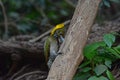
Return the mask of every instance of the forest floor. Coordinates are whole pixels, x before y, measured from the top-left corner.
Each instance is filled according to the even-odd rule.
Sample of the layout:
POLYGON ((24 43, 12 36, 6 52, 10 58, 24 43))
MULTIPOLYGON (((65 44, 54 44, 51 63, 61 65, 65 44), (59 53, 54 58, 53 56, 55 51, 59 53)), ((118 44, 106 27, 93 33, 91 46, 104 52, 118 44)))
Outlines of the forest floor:
POLYGON ((100 41, 103 39, 103 35, 107 33, 118 32, 120 32, 120 17, 114 20, 109 21, 105 21, 101 24, 95 23, 92 28, 88 39, 88 43, 90 43, 100 41))
MULTIPOLYGON (((101 24, 99 24, 95 23, 93 26, 88 39, 87 44, 94 42, 101 41, 103 37, 104 34, 114 32, 120 32, 120 17, 114 20, 109 21, 105 21, 101 24)), ((46 78, 47 74, 47 72, 42 70, 42 69, 41 67, 36 65, 36 67, 33 63, 33 65, 27 65, 29 64, 25 65, 15 73, 10 77, 7 79, 4 80, 44 80, 46 78)), ((116 76, 116 80, 120 80, 120 76, 119 69, 114 69, 114 71, 112 71, 115 76, 116 76)), ((1 78, 0 76, 0 80, 3 80, 2 76, 1 78)))

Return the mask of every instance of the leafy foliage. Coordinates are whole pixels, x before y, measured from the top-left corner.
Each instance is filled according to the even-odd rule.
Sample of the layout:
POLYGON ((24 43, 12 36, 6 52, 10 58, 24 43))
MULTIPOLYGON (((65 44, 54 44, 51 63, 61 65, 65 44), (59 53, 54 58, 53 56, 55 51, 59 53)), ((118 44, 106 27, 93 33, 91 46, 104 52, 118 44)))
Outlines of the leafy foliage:
MULTIPOLYGON (((66 2, 67 0, 2 0, 2 2, 5 8, 6 14, 7 12, 8 24, 8 36, 10 37, 14 35, 26 34, 30 34, 33 33, 37 35, 38 35, 47 30, 51 28, 50 24, 51 25, 54 25, 65 21, 72 18, 72 17, 74 10, 75 7, 71 6, 68 2, 66 2)), ((100 12, 100 16, 97 17, 98 22, 99 21, 104 21, 100 18, 103 18, 104 15, 105 17, 104 19, 108 19, 112 17, 111 14, 113 11, 111 13, 111 10, 109 11, 107 9, 112 9, 115 10, 120 11, 120 9, 115 9, 120 7, 118 6, 116 6, 117 3, 119 5, 120 1, 118 0, 103 0, 100 7, 100 11, 98 12, 98 16, 100 12), (115 6, 117 7, 111 7, 111 4, 115 5, 115 6), (106 5, 108 8, 106 9, 106 5), (109 17, 106 18, 106 16, 107 16, 109 17), (107 15, 110 14, 110 16, 107 15), (106 13, 108 14, 103 14, 106 13)), ((2 11, 0 13, 0 26, 1 24, 0 31, 0 37, 2 38, 4 34, 4 19, 2 11)), ((72 3, 77 3, 77 0, 70 0, 68 1, 72 1, 72 3)))
MULTIPOLYGON (((7 0, 2 0, 2 2, 5 8, 5 10, 7 14, 8 24, 8 29, 9 27, 8 31, 9 31, 8 35, 10 36, 24 34, 37 33, 37 36, 40 32, 41 33, 45 31, 50 28, 52 27, 49 25, 54 25, 65 21, 66 20, 70 19, 72 16, 74 8, 69 5, 68 4, 68 3, 63 0, 61 1, 58 0, 53 2, 53 0, 9 0, 11 1, 7 0)), ((0 36, 3 36, 4 32, 4 19, 2 11, 0 13, 0 23, 2 27, 0 29, 0 36)))
POLYGON ((82 64, 79 66, 78 71, 75 76, 73 80, 80 80, 82 76, 83 79, 84 77, 84 80, 115 80, 111 72, 110 71, 112 63, 113 62, 117 59, 120 58, 120 49, 119 45, 114 47, 113 46, 114 42, 115 44, 115 36, 112 34, 105 34, 103 38, 103 41, 99 42, 95 42, 86 46, 84 49, 84 56, 85 58, 82 64))

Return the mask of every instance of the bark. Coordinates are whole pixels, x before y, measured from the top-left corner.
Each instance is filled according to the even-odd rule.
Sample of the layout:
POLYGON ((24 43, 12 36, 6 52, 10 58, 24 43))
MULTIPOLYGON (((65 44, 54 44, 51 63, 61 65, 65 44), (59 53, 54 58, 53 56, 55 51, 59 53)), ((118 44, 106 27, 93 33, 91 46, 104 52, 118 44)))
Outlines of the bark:
POLYGON ((52 65, 51 70, 50 68, 49 74, 47 78, 47 80, 72 80, 73 77, 77 69, 78 65, 82 62, 83 58, 83 56, 82 52, 87 40, 88 35, 91 27, 93 23, 96 16, 96 14, 98 9, 99 3, 102 1, 100 0, 79 0, 74 14, 72 20, 70 24, 70 26, 66 35, 65 40, 61 47, 60 48, 59 52, 63 54, 58 55, 53 64, 52 65))

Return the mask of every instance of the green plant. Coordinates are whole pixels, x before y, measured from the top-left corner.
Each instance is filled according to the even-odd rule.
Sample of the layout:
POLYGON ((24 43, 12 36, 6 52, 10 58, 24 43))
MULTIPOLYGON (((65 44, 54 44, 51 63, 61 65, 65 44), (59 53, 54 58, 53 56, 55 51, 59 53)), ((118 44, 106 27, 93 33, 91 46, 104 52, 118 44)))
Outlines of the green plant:
MULTIPOLYGON (((6 17, 8 25, 8 28, 6 29, 8 37, 9 39, 11 36, 22 35, 28 35, 34 33, 36 33, 32 35, 37 35, 41 34, 51 28, 51 25, 55 26, 54 25, 65 21, 69 19, 71 19, 71 17, 74 11, 74 8, 69 5, 68 4, 68 3, 63 0, 1 0, 2 3, 4 8, 5 8, 5 12, 7 17, 6 17)), ((0 38, 4 38, 4 32, 5 34, 4 27, 5 27, 4 22, 4 18, 2 9, 0 4, 1 11, 0 14, 0 26, 1 24, 0 31, 0 38)), ((75 2, 77 2, 76 0, 75 2)))
POLYGON ((77 72, 73 80, 115 80, 115 79, 112 74, 110 70, 112 65, 112 61, 113 63, 116 59, 120 58, 120 47, 119 45, 114 47, 113 46, 114 42, 115 44, 115 35, 111 34, 105 34, 103 38, 103 41, 99 42, 95 42, 86 46, 84 49, 84 57, 85 57, 83 62, 82 63, 79 67, 77 72))

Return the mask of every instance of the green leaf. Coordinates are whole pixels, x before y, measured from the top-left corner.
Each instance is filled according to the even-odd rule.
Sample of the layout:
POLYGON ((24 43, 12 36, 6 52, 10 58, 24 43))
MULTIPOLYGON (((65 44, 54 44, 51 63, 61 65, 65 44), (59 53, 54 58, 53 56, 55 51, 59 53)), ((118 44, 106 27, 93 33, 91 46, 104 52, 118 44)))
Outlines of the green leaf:
POLYGON ((106 77, 102 76, 98 77, 96 76, 92 76, 87 80, 108 80, 106 77))
POLYGON ((106 50, 110 52, 112 52, 110 53, 114 55, 118 58, 120 58, 119 52, 118 54, 114 49, 106 47, 106 50))
POLYGON ((108 59, 105 59, 105 64, 108 68, 112 69, 111 68, 112 61, 108 59))
POLYGON ((82 63, 79 67, 80 68, 82 68, 90 64, 90 61, 86 61, 82 63))
POLYGON ((115 80, 114 76, 112 74, 108 69, 106 72, 106 73, 109 79, 110 80, 115 80))
POLYGON ((110 7, 110 2, 107 0, 103 0, 105 6, 110 7))
POLYGON ((117 46, 113 48, 116 48, 119 52, 120 50, 120 45, 117 46))
POLYGON ((97 80, 98 78, 96 76, 92 76, 87 80, 97 80))
POLYGON ((79 73, 75 75, 73 79, 74 80, 88 80, 86 79, 92 75, 89 73, 79 73))
POLYGON ((116 47, 112 48, 119 54, 120 54, 120 46, 118 46, 116 47))
POLYGON ((101 41, 102 42, 97 42, 87 45, 84 49, 84 55, 87 59, 91 59, 92 58, 96 55, 95 50, 100 47, 105 46, 105 43, 101 41))
POLYGON ((103 38, 104 41, 109 48, 111 48, 112 44, 115 42, 115 36, 112 34, 105 34, 103 38))
POLYGON ((107 67, 106 66, 101 64, 102 65, 97 65, 94 70, 97 76, 101 75, 103 73, 107 70, 107 67))
POLYGON ((91 67, 84 67, 86 68, 82 68, 82 72, 87 72, 91 70, 91 67))
MULTIPOLYGON (((103 63, 103 62, 105 58, 103 56, 99 55, 97 55, 96 57, 95 55, 94 62, 97 63, 103 63)), ((104 55, 103 53, 102 55, 104 55)))

